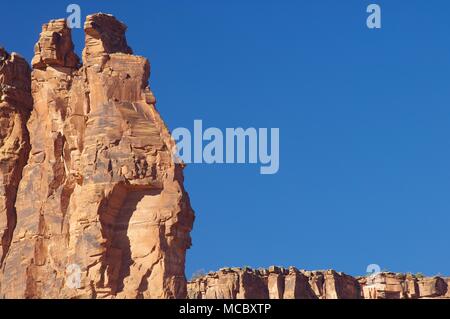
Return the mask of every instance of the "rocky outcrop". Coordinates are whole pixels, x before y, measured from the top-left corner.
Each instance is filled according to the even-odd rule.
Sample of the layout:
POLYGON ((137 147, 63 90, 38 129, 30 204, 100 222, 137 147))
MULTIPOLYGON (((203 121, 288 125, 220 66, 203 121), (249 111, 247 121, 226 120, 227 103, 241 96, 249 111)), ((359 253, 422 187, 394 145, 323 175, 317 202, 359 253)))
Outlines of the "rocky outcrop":
POLYGON ((21 57, 15 53, 10 54, 0 47, 0 180, 0 269, 9 250, 17 220, 17 214, 15 206, 17 191, 22 174, 22 170, 26 163, 30 149, 28 133, 26 127, 26 123, 29 117, 32 107, 32 100, 30 86, 30 69, 27 62, 21 57))
MULTIPOLYGON (((0 297, 9 298, 182 298, 186 296, 186 282, 184 274, 185 254, 191 243, 190 234, 194 217, 187 194, 183 187, 183 165, 173 161, 175 143, 155 107, 155 98, 147 84, 151 68, 147 59, 132 54, 125 37, 126 26, 110 15, 96 14, 87 17, 84 27, 86 38, 82 61, 74 54, 70 30, 63 19, 51 21, 44 25, 32 59, 31 89, 34 105, 27 125, 30 138, 31 151, 20 181, 21 165, 13 163, 27 157, 28 145, 26 130, 19 130, 32 104, 28 101, 1 102, 3 114, 17 112, 17 122, 12 122, 13 114, 2 116, 2 147, 9 147, 11 156, 2 162, 2 179, 11 181, 11 193, 18 186, 17 197, 4 195, 13 202, 5 202, 0 221, 0 228, 5 239, 2 245, 5 256, 0 274, 0 297), (13 131, 16 142, 9 140, 13 131), (19 173, 12 173, 13 167, 19 173)), ((17 62, 15 72, 26 78, 26 63, 17 62)), ((0 83, 8 83, 1 77, 0 83)), ((23 87, 17 85, 17 93, 23 87)), ((12 56, 8 61, 19 58, 12 56)))
POLYGON ((450 278, 440 277, 439 276, 431 277, 416 276, 409 274, 382 273, 376 276, 372 276, 361 278, 359 281, 362 287, 363 297, 367 299, 412 299, 443 298, 450 298, 450 292, 448 288, 450 283, 450 278))
POLYGON ((448 288, 450 279, 437 276, 427 278, 419 276, 388 273, 381 273, 375 276, 361 277, 354 278, 348 275, 331 270, 323 271, 309 271, 299 270, 293 267, 287 269, 276 267, 270 267, 269 269, 255 270, 247 268, 224 268, 216 272, 212 272, 188 282, 188 298, 193 299, 405 299, 450 298, 450 292, 448 288))

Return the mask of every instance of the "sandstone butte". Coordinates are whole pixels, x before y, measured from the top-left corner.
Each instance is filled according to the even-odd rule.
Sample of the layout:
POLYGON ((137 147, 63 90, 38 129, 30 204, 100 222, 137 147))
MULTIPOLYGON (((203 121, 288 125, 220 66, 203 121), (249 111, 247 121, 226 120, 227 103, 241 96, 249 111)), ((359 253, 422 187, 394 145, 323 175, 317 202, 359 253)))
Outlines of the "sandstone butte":
POLYGON ((43 26, 30 67, 26 61, 16 53, 10 54, 0 47, 0 265, 0 298, 162 298, 221 299, 252 298, 269 299, 450 298, 449 278, 419 276, 382 273, 375 277, 353 277, 333 271, 304 271, 274 267, 264 270, 225 268, 187 282, 185 276, 185 253, 191 244, 190 232, 195 218, 188 196, 183 187, 183 164, 173 160, 175 143, 155 107, 156 100, 148 85, 150 66, 146 58, 134 55, 125 38, 126 26, 108 14, 96 14, 87 17, 84 25, 85 43, 81 61, 75 53, 70 31, 64 19, 51 21, 43 26), (71 282, 72 275, 74 270, 80 281, 71 282))

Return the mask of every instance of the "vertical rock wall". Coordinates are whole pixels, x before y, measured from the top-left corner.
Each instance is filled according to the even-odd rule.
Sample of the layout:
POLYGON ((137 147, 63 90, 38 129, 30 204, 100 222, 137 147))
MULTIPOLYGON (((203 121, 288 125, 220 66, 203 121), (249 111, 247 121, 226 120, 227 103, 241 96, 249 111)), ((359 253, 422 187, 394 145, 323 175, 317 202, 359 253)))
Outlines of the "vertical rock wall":
POLYGON ((26 163, 30 149, 29 138, 26 126, 32 107, 32 102, 30 86, 30 69, 26 61, 21 57, 15 53, 10 54, 0 47, 0 270, 8 253, 17 221, 17 214, 15 206, 17 191, 22 174, 22 170, 26 163))
MULTIPOLYGON (((32 63, 32 94, 34 105, 27 125, 30 137, 31 151, 20 182, 16 201, 17 223, 13 217, 0 220, 0 229, 6 234, 8 249, 0 274, 0 298, 182 298, 186 296, 186 282, 184 274, 185 254, 191 243, 190 234, 194 217, 183 183, 182 165, 174 163, 172 156, 175 145, 168 130, 155 108, 155 99, 147 84, 150 71, 150 64, 145 58, 133 55, 125 37, 126 26, 110 15, 98 14, 87 17, 84 27, 86 38, 81 63, 74 53, 70 30, 63 19, 51 21, 43 26, 32 63), (68 265, 72 271, 80 271, 81 282, 68 282, 68 265)), ((27 152, 26 141, 22 149, 27 152)))

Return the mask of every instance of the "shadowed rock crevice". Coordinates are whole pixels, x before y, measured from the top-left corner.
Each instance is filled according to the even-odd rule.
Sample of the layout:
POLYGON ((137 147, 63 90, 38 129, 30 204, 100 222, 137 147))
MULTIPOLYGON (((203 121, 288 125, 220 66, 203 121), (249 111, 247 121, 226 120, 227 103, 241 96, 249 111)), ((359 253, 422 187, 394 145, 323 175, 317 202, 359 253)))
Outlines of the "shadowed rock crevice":
POLYGON ((6 214, 6 225, 4 222, 3 225, 4 229, 1 238, 1 247, 2 249, 0 257, 0 269, 3 264, 4 259, 5 259, 10 247, 13 234, 17 221, 17 213, 15 208, 12 204, 15 202, 17 187, 5 186, 5 197, 10 198, 5 202, 6 210, 3 214, 6 214))
MULTIPOLYGON (((133 227, 138 226, 139 221, 130 227, 130 222, 134 214, 140 209, 146 209, 140 206, 146 201, 145 197, 161 195, 162 189, 155 189, 139 187, 135 187, 121 183, 115 186, 109 197, 101 201, 99 213, 102 230, 102 234, 105 240, 105 251, 102 257, 102 280, 98 283, 98 287, 103 288, 107 287, 111 288, 111 294, 116 295, 124 290, 124 279, 130 275, 130 268, 134 261, 131 253, 134 249, 128 235, 129 231, 133 231, 133 227)), ((143 284, 142 280, 137 291, 142 290, 143 284)), ((144 213, 151 215, 153 211, 149 210, 144 213)), ((144 277, 148 277, 151 270, 148 270, 144 277)))

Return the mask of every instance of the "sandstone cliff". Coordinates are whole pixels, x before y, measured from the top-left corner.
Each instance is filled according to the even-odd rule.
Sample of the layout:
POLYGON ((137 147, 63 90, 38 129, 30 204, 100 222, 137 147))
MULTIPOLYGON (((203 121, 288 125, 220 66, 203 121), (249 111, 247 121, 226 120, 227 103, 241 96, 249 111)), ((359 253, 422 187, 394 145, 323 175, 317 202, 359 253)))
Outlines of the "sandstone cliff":
POLYGON ((309 271, 299 270, 293 267, 287 269, 276 267, 270 267, 269 269, 255 270, 247 268, 224 268, 220 270, 195 279, 188 283, 188 298, 193 299, 421 299, 436 298, 441 299, 450 298, 450 278, 443 278, 438 276, 426 278, 419 276, 389 273, 381 273, 375 276, 361 277, 355 278, 348 275, 331 270, 325 271, 309 271))
POLYGON ((185 254, 191 243, 190 234, 194 217, 187 194, 183 187, 182 165, 173 161, 174 141, 155 108, 155 98, 147 84, 150 71, 150 64, 145 58, 133 55, 125 37, 126 26, 110 15, 98 14, 87 17, 84 27, 86 41, 81 62, 74 52, 70 31, 64 19, 51 21, 43 26, 32 63, 31 84, 30 90, 30 71, 25 61, 16 55, 0 51, 1 168, 0 229, 2 240, 0 282, 0 298, 182 298, 186 296, 186 282, 184 274, 185 254), (80 272, 80 281, 67 285, 67 268, 71 264, 80 272))

